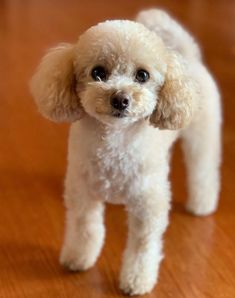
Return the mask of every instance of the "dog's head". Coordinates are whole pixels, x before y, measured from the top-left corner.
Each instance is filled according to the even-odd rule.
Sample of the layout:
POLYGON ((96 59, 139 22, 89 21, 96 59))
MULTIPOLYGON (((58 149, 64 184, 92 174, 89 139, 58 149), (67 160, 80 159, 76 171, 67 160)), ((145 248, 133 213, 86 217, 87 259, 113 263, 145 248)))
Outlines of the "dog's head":
POLYGON ((118 125, 131 123, 148 117, 153 125, 163 129, 177 129, 186 125, 191 118, 195 104, 195 87, 187 73, 184 63, 178 55, 168 50, 155 33, 150 31, 141 24, 129 21, 107 21, 91 28, 83 34, 75 45, 63 44, 53 49, 43 58, 42 62, 31 83, 31 90, 42 114, 53 121, 74 121, 82 117, 86 113, 104 123, 118 125))

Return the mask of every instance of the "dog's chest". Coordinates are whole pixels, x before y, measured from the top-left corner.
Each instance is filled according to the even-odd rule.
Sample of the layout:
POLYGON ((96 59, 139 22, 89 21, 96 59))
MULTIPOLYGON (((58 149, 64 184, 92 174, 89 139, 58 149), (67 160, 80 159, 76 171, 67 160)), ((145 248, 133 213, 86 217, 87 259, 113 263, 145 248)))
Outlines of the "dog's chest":
POLYGON ((102 139, 102 140, 91 153, 90 159, 90 167, 89 180, 90 188, 93 192, 93 194, 98 196, 107 201, 114 203, 120 203, 124 202, 132 186, 134 180, 136 179, 141 168, 141 160, 137 144, 129 143, 120 136, 114 135, 102 139))

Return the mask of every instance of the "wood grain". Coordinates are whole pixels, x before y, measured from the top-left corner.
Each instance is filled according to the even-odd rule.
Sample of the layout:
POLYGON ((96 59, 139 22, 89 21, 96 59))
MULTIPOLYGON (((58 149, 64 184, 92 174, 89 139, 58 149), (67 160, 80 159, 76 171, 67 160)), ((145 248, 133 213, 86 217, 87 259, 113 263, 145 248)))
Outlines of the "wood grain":
POLYGON ((66 161, 68 126, 53 124, 43 119, 37 112, 28 90, 28 82, 45 49, 62 41, 75 41, 84 30, 101 20, 117 18, 131 18, 142 8, 156 5, 165 8, 186 25, 201 43, 206 62, 219 83, 223 97, 224 113, 224 156, 221 199, 219 210, 215 215, 204 218, 193 217, 184 211, 183 202, 186 196, 185 185, 185 173, 178 144, 174 155, 172 176, 174 196, 170 225, 165 238, 165 259, 162 264, 159 282, 155 290, 145 297, 171 298, 235 298, 235 182, 235 153, 234 115, 235 103, 234 99, 235 85, 235 1, 206 1, 202 0, 162 1, 121 0, 117 1, 39 0, 0 0, 0 7, 0 183, 0 297, 7 298, 19 297, 48 298, 122 297, 118 287, 118 278, 122 254, 126 237, 126 216, 122 207, 108 205, 106 218, 107 228, 107 237, 105 246, 96 266, 86 273, 72 274, 66 272, 58 265, 58 257, 63 234, 64 211, 62 199, 63 183, 66 161))

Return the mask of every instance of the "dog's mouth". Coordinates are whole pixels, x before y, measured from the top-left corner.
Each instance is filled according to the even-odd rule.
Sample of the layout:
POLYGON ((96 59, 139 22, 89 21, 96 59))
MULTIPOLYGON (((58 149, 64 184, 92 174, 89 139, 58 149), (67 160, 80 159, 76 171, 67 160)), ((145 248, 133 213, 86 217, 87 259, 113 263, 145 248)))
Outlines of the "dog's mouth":
POLYGON ((127 117, 127 114, 123 111, 112 111, 111 115, 114 117, 118 118, 122 118, 127 117))

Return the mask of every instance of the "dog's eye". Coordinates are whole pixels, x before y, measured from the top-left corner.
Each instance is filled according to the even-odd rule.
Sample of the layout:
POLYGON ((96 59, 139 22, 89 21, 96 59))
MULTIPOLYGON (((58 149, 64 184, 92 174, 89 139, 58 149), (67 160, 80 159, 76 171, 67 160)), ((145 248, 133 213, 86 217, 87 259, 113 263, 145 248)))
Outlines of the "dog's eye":
POLYGON ((107 73, 104 67, 100 66, 95 66, 97 67, 93 68, 91 74, 92 78, 96 81, 105 81, 107 78, 107 73))
POLYGON ((135 80, 136 79, 139 83, 143 83, 145 82, 149 79, 150 75, 149 74, 146 70, 142 69, 139 69, 136 74, 135 80))

